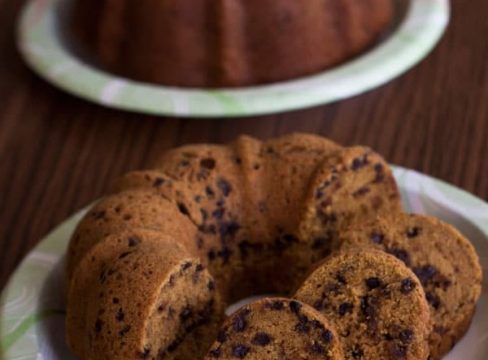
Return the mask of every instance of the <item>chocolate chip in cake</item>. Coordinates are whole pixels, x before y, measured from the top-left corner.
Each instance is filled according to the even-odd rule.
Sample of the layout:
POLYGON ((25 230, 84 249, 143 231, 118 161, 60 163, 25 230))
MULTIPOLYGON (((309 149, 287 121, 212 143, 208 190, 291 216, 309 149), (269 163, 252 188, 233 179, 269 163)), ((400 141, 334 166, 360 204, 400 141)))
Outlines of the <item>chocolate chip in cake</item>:
POLYGON ((192 309, 188 306, 187 306, 183 308, 180 314, 180 318, 182 321, 186 321, 187 320, 191 317, 192 317, 193 313, 192 309))
POLYGON ((120 322, 124 320, 125 315, 122 309, 123 308, 119 308, 116 314, 116 320, 120 322))
POLYGON ((405 263, 408 267, 410 264, 410 256, 406 250, 399 248, 391 248, 386 251, 405 263))
POLYGON ((324 329, 321 333, 321 337, 324 342, 329 343, 333 341, 334 337, 333 333, 329 330, 328 329, 324 329))
POLYGON ((372 290, 381 286, 382 283, 380 279, 376 277, 371 277, 365 280, 367 286, 369 290, 372 290))
POLYGON ((128 240, 128 245, 129 247, 133 247, 137 246, 140 242, 140 241, 141 240, 136 237, 130 237, 128 240))
POLYGON ((411 342, 414 338, 414 334, 412 330, 408 329, 404 329, 406 330, 402 330, 399 334, 399 338, 402 342, 407 344, 411 342))
POLYGON ((426 298, 429 304, 436 310, 438 310, 441 304, 440 298, 438 296, 431 292, 426 292, 426 298))
POLYGON ((406 234, 408 238, 412 238, 417 237, 420 233, 421 229, 418 227, 412 227, 407 229, 406 234))
POLYGON ((163 178, 159 177, 156 177, 153 183, 154 188, 155 187, 159 187, 164 184, 165 180, 163 178))
POLYGON ((437 269, 434 266, 430 265, 426 265, 421 267, 417 267, 413 269, 414 272, 417 276, 422 284, 425 285, 429 283, 434 277, 437 273, 437 269))
POLYGON ((97 319, 95 323, 95 331, 96 333, 100 333, 102 329, 103 325, 103 322, 99 319, 97 319))
POLYGON ((384 234, 375 231, 370 234, 370 240, 377 244, 382 244, 384 239, 384 234))
POLYGON ((221 355, 221 350, 219 349, 212 349, 209 353, 211 357, 215 358, 219 358, 221 355))
POLYGON ((365 166, 369 163, 368 158, 368 154, 364 154, 362 157, 354 158, 351 164, 351 169, 355 171, 365 166))
POLYGON ((346 315, 348 313, 352 313, 353 308, 354 308, 353 304, 348 302, 343 302, 345 303, 340 304, 338 310, 339 315, 342 316, 346 315))
POLYGON ((232 190, 232 188, 229 182, 226 180, 222 178, 220 178, 217 182, 218 189, 219 188, 222 192, 225 197, 226 197, 229 195, 232 190))
POLYGON ((184 271, 190 268, 191 266, 192 268, 192 263, 189 261, 186 262, 181 265, 181 270, 184 271))
POLYGON ((311 351, 314 353, 322 354, 325 353, 325 349, 317 342, 313 342, 313 344, 311 346, 311 351))
POLYGON ((189 216, 189 211, 185 204, 184 204, 180 202, 178 202, 177 205, 180 212, 184 215, 189 216))
POLYGON ((247 326, 246 316, 249 314, 249 310, 241 310, 234 319, 232 326, 235 332, 241 332, 245 330, 247 326))
POLYGON ((206 186, 205 191, 207 195, 207 196, 212 197, 216 194, 215 193, 213 189, 209 186, 206 186))
POLYGON ((215 168, 216 163, 215 159, 211 158, 205 158, 200 160, 200 166, 206 169, 211 170, 215 168))
POLYGON ((414 290, 416 286, 415 282, 410 278, 406 278, 401 281, 400 291, 404 294, 407 294, 414 290))
POLYGON ((237 344, 232 347, 232 354, 234 357, 242 359, 243 358, 247 355, 250 349, 249 347, 243 344, 237 344))
POLYGON ((130 331, 131 327, 130 325, 125 325, 119 332, 119 336, 124 336, 130 331))
POLYGON ((269 344, 270 343, 272 339, 271 336, 264 332, 259 332, 257 333, 256 333, 252 341, 252 344, 261 346, 265 346, 269 344))
POLYGON ((299 302, 292 300, 289 304, 290 309, 293 313, 298 314, 302 306, 299 302))

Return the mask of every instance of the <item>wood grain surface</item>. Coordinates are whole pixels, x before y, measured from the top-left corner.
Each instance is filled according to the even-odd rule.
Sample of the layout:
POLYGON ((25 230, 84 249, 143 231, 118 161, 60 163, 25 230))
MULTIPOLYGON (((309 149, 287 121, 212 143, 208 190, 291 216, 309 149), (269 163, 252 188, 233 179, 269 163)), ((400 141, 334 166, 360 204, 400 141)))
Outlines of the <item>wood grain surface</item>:
POLYGON ((0 289, 25 254, 52 228, 78 209, 102 195, 113 178, 129 170, 144 167, 158 154, 171 147, 191 142, 226 142, 243 133, 266 138, 294 131, 304 131, 322 134, 342 144, 363 144, 373 147, 393 163, 417 170, 452 183, 484 199, 488 199, 488 35, 488 4, 486 0, 452 0, 453 16, 448 32, 434 52, 416 68, 385 86, 365 94, 336 104, 272 116, 227 120, 191 120, 145 116, 106 109, 75 98, 56 89, 35 76, 22 62, 15 48, 15 23, 23 2, 19 0, 0 0, 0 289))

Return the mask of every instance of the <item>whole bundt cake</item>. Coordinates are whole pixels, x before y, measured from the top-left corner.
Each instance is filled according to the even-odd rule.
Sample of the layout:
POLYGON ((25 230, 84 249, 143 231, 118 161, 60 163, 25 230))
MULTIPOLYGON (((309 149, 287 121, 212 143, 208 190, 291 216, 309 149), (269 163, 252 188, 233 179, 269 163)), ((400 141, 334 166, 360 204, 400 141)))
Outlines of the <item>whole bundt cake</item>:
POLYGON ((263 293, 291 294, 297 289, 314 263, 331 253, 342 229, 375 216, 401 211, 400 199, 391 170, 379 155, 364 147, 344 148, 322 137, 303 134, 294 134, 263 142, 244 135, 229 145, 189 145, 169 151, 149 170, 132 172, 123 176, 114 183, 113 192, 98 202, 80 222, 70 242, 67 257, 67 338, 71 349, 83 359, 201 359, 214 339, 225 305, 243 297, 263 293))
POLYGON ((362 51, 375 42, 388 26, 393 16, 393 4, 392 0, 214 0, 75 0, 68 17, 69 31, 84 51, 103 67, 110 71, 136 80, 174 86, 211 87, 256 85, 294 78, 318 72, 348 59, 362 51))

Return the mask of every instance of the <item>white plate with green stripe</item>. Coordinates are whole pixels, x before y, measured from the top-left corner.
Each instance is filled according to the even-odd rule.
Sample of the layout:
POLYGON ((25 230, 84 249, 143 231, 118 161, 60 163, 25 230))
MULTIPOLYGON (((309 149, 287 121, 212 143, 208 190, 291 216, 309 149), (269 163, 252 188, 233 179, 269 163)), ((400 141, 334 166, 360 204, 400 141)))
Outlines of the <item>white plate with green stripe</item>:
MULTIPOLYGON (((70 237, 76 225, 86 210, 82 210, 67 220, 48 235, 24 260, 11 278, 0 299, 0 360, 9 360, 33 359, 42 360, 70 360, 75 358, 64 345, 64 313, 62 281, 63 277, 63 257, 70 237)), ((405 210, 418 213, 427 213, 438 217, 454 225, 467 237, 472 241, 480 257, 484 273, 483 291, 471 326, 465 337, 455 347, 445 359, 452 360, 456 359, 469 360, 486 360, 488 352, 488 204, 468 193, 438 180, 407 169, 395 167, 394 172, 401 191, 405 210)))
POLYGON ((313 76, 267 85, 234 89, 196 89, 159 86, 133 81, 107 73, 84 63, 69 51, 63 41, 58 19, 60 0, 29 0, 19 21, 18 46, 27 64, 44 79, 67 92, 90 101, 109 107, 150 114, 189 117, 231 117, 275 113, 329 103, 359 94, 379 86, 402 74, 427 56, 440 39, 448 24, 450 11, 449 0, 391 0, 398 3, 399 14, 393 30, 375 47, 349 62, 313 76))

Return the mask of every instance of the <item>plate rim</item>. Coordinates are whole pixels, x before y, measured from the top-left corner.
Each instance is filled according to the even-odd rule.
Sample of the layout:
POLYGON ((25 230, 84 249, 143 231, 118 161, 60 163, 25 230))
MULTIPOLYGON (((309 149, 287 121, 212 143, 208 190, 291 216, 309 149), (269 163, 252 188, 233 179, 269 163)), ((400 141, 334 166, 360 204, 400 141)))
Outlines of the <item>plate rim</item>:
POLYGON ((450 0, 409 0, 407 14, 396 30, 382 42, 351 61, 317 74, 287 81, 253 87, 212 89, 178 88, 139 82, 110 74, 83 63, 66 49, 56 31, 54 8, 60 0, 29 0, 25 5, 19 18, 17 30, 17 45, 24 60, 30 68, 46 81, 72 95, 106 107, 146 114, 198 118, 237 117, 268 114, 294 110, 333 102, 360 94, 382 85, 406 72, 426 57, 439 42, 447 27, 450 17, 450 0))
MULTIPOLYGON (((9 293, 12 292, 14 287, 19 285, 16 281, 23 272, 29 272, 27 265, 33 254, 50 245, 56 241, 55 235, 64 231, 66 227, 73 229, 75 225, 88 210, 91 204, 79 210, 59 224, 46 235, 24 258, 12 274, 2 292, 0 298, 0 359, 7 360, 13 360, 15 357, 6 357, 10 347, 14 345, 17 340, 28 335, 32 336, 30 345, 33 347, 33 351, 38 351, 39 347, 37 342, 35 322, 10 345, 7 338, 12 332, 8 334, 3 333, 7 325, 6 322, 9 315, 5 308, 5 301, 9 293)), ((412 186, 429 183, 437 188, 441 188, 450 195, 463 198, 469 203, 478 206, 482 214, 478 217, 469 216, 462 207, 449 208, 477 228, 488 242, 488 203, 484 201, 480 198, 462 189, 437 178, 412 170, 398 166, 392 166, 396 178, 399 183, 399 188, 413 191, 412 186)), ((24 317, 24 321, 37 312, 39 303, 35 301, 35 306, 29 309, 29 314, 24 317)), ((44 280, 46 279, 54 266, 54 263, 45 274, 44 280)), ((62 258, 63 254, 60 254, 58 249, 56 263, 62 258)), ((42 288, 40 288, 35 290, 36 300, 42 288)), ((435 196, 435 201, 440 202, 439 198, 435 196)), ((17 327, 13 332, 18 331, 17 327)))

